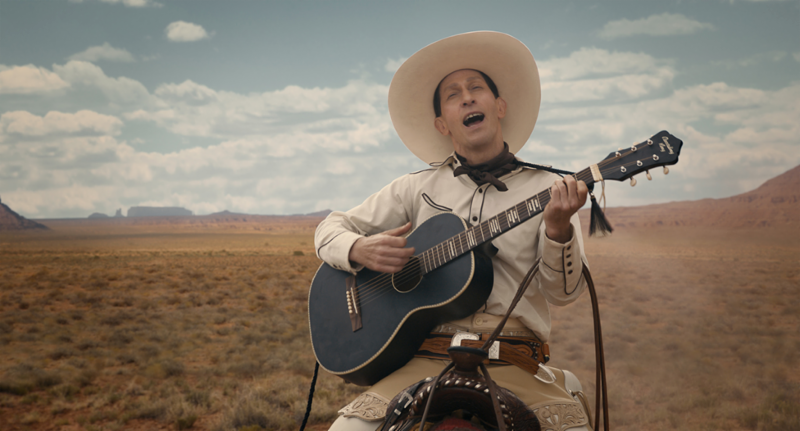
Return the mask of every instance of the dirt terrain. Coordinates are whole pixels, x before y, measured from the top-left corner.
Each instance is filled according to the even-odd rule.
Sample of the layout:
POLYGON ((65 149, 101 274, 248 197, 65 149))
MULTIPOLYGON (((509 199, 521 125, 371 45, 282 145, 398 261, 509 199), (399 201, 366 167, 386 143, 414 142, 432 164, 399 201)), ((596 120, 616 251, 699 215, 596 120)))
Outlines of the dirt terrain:
MULTIPOLYGON (((38 220, 51 230, 0 232, 0 430, 203 429, 296 430, 302 418, 314 363, 307 332, 306 298, 308 286, 319 263, 314 255, 313 229, 320 218, 251 216, 224 214, 216 217, 83 220, 38 220)), ((611 423, 616 430, 665 429, 800 430, 800 229, 797 225, 797 200, 791 201, 797 182, 776 182, 748 194, 713 202, 705 217, 703 201, 609 210, 609 218, 617 230, 607 238, 586 238, 586 251, 599 294, 609 380, 611 423), (755 219, 735 211, 744 198, 766 209, 755 219)), ((590 299, 585 295, 572 305, 553 308, 552 365, 574 371, 594 399, 594 359, 590 299)), ((321 372, 311 422, 313 429, 324 430, 335 417, 337 409, 362 389, 321 372)))

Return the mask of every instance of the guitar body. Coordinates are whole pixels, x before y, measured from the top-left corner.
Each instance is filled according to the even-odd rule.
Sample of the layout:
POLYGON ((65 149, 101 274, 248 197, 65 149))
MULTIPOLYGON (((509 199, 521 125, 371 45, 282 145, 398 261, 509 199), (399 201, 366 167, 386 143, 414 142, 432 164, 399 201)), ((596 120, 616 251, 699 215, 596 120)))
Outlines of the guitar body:
MULTIPOLYGON (((355 384, 365 386, 373 384, 407 363, 413 356, 431 330, 439 324, 471 315, 483 305, 491 292, 493 277, 491 260, 479 253, 467 252, 424 276, 414 287, 405 292, 395 288, 389 275, 365 269, 356 274, 356 284, 359 288, 358 306, 362 327, 354 332, 348 308, 347 293, 347 280, 352 274, 322 264, 312 282, 309 295, 309 323, 312 345, 317 360, 322 368, 355 384)), ((432 217, 415 229, 407 238, 409 247, 413 247, 418 254, 464 231, 468 227, 462 219, 453 213, 443 213, 432 217)))

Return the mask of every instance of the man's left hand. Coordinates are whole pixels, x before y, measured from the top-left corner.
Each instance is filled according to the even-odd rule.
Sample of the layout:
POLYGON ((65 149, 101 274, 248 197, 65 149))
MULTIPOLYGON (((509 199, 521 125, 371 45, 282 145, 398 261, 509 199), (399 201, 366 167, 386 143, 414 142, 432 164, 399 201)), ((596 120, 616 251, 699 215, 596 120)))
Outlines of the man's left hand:
POLYGON ((556 180, 554 184, 551 188, 551 199, 545 208, 543 217, 546 227, 546 233, 547 237, 554 241, 561 243, 566 243, 571 239, 570 218, 574 214, 585 204, 587 198, 588 190, 585 181, 576 181, 573 176, 567 176, 562 179, 556 180))

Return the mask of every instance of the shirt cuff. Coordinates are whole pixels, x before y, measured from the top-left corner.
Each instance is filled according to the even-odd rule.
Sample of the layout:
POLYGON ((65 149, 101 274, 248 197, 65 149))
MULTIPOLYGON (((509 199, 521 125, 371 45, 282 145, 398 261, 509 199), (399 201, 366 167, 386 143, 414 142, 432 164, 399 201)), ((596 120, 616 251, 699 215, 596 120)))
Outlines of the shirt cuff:
POLYGON ((565 293, 569 294, 573 291, 581 276, 582 265, 580 248, 575 231, 574 226, 570 225, 570 239, 565 243, 561 244, 551 239, 544 235, 544 246, 542 259, 546 266, 553 271, 561 273, 565 284, 565 293))
POLYGON ((355 273, 364 268, 363 264, 353 266, 349 260, 349 253, 353 245, 358 239, 364 236, 353 232, 346 231, 335 237, 328 243, 320 247, 318 254, 321 259, 335 269, 355 273))

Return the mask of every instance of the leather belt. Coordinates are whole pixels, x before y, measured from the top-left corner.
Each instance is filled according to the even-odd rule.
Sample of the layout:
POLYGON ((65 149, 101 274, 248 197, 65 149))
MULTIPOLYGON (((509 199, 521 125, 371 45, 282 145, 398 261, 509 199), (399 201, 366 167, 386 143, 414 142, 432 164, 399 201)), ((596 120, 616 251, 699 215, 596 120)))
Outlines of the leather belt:
MULTIPOLYGON (((549 346, 532 337, 520 337, 498 336, 494 344, 489 350, 488 363, 493 364, 514 365, 535 375, 539 369, 539 364, 548 362, 550 358, 549 353, 549 346)), ((481 348, 491 334, 479 334, 467 332, 447 333, 432 332, 425 340, 415 356, 424 358, 439 359, 450 359, 446 349, 452 346, 461 346, 477 348, 481 348)))

